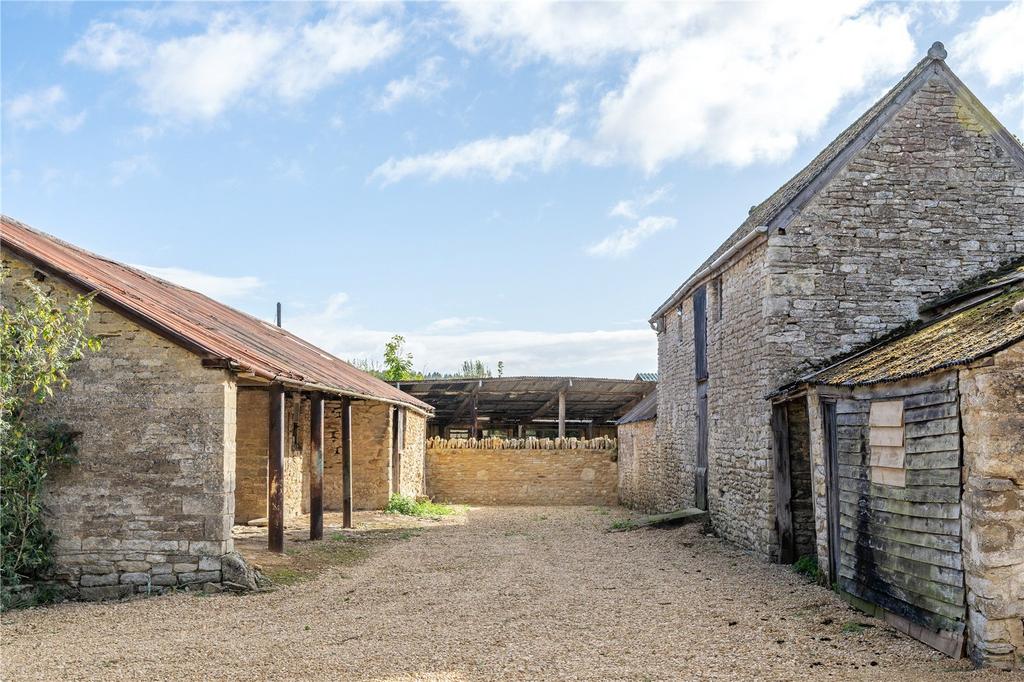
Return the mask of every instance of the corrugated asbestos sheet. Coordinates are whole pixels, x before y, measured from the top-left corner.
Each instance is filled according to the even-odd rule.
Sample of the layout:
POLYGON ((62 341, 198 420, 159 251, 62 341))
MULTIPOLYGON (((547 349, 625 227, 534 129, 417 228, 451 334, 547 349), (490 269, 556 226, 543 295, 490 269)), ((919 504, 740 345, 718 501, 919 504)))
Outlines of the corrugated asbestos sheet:
POLYGON ((4 215, 1 220, 0 244, 40 267, 89 292, 96 292, 99 301, 122 312, 208 361, 220 361, 235 371, 333 393, 403 404, 424 412, 432 410, 429 405, 357 369, 285 330, 213 300, 199 293, 171 283, 120 263, 96 255, 33 229, 4 215))
POLYGON ((617 422, 620 425, 625 424, 653 419, 657 418, 657 390, 653 390, 650 394, 646 396, 632 409, 617 422))
POLYGON ((1014 288, 977 303, 901 337, 889 341, 803 379, 806 383, 832 385, 861 385, 896 381, 911 377, 924 375, 943 368, 966 364, 1024 340, 1024 308, 1017 304, 1024 300, 1024 288, 1014 288))

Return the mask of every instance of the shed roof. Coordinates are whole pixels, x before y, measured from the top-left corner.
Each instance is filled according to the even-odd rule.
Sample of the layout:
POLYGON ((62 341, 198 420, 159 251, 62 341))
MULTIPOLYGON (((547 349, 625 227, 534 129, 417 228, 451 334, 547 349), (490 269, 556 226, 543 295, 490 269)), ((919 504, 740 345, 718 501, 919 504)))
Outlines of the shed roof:
POLYGON ((638 403, 617 422, 620 425, 649 420, 657 418, 657 390, 655 389, 638 403))
POLYGON ((657 382, 658 378, 658 374, 655 372, 639 372, 633 377, 637 380, 649 382, 657 382))
POLYGON ((593 420, 598 423, 613 423, 640 401, 655 386, 650 382, 634 380, 578 377, 524 377, 434 379, 397 382, 403 390, 433 406, 439 423, 446 424, 469 421, 472 401, 475 396, 478 417, 509 420, 535 419, 539 420, 556 418, 558 413, 558 393, 564 390, 566 395, 566 420, 593 420))
POLYGON ((822 385, 849 386, 891 382, 927 374, 945 368, 964 365, 992 354, 1024 340, 1024 288, 1018 284, 925 325, 870 348, 856 355, 801 379, 793 385, 806 383, 822 385))
POLYGON ((288 331, 211 299, 204 295, 123 264, 97 255, 36 230, 10 217, 1 216, 0 244, 53 274, 88 292, 95 292, 99 301, 125 314, 159 334, 197 354, 208 364, 221 366, 270 381, 279 381, 313 390, 404 405, 423 412, 432 410, 429 405, 329 354, 288 331))
POLYGON ((851 153, 867 142, 877 128, 892 116, 906 100, 933 76, 944 79, 963 101, 987 121, 989 133, 1002 144, 1013 158, 1024 167, 1024 148, 966 87, 945 64, 946 51, 942 43, 935 42, 921 61, 912 68, 899 82, 831 142, 803 168, 765 200, 751 209, 746 219, 652 315, 651 323, 681 300, 691 288, 705 278, 697 276, 706 270, 713 271, 712 265, 756 230, 784 225, 793 216, 816 194, 821 182, 843 166, 851 153))

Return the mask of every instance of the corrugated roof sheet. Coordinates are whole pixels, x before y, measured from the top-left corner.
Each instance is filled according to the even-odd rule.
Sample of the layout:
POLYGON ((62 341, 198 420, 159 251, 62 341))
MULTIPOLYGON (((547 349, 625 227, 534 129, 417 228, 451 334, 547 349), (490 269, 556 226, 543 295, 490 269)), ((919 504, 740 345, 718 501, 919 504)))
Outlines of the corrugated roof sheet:
POLYGON ((0 218, 2 245, 87 291, 95 291, 101 302, 128 314, 155 331, 206 359, 223 361, 236 371, 248 372, 265 379, 282 381, 332 393, 402 404, 428 413, 431 409, 429 405, 323 351, 290 332, 211 299, 201 294, 117 262, 94 254, 31 228, 7 216, 0 218))
POLYGON ((902 336, 882 343, 848 359, 802 379, 799 383, 847 386, 891 382, 926 374, 945 368, 966 364, 994 353, 1024 339, 1024 304, 1016 305, 1024 300, 1024 289, 1014 288, 977 303, 902 336))
POLYGON ((638 380, 648 382, 657 382, 658 376, 656 372, 639 372, 635 375, 635 379, 638 380))
POLYGON ((617 422, 619 425, 655 419, 657 416, 657 391, 656 389, 646 396, 632 409, 617 422))

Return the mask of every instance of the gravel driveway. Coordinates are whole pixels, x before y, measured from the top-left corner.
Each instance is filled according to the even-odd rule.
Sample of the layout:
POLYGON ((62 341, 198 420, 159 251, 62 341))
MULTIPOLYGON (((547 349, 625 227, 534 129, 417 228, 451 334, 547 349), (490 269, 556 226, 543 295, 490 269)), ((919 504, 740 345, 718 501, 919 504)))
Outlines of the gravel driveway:
POLYGON ((361 680, 618 679, 872 679, 899 680, 1008 679, 991 673, 977 673, 852 610, 828 591, 806 583, 788 568, 764 564, 692 527, 612 533, 603 531, 626 511, 589 508, 472 508, 464 525, 439 525, 405 541, 391 543, 358 566, 330 570, 317 579, 265 594, 200 596, 184 594, 113 604, 71 604, 4 615, 2 629, 2 679, 357 679, 361 680))

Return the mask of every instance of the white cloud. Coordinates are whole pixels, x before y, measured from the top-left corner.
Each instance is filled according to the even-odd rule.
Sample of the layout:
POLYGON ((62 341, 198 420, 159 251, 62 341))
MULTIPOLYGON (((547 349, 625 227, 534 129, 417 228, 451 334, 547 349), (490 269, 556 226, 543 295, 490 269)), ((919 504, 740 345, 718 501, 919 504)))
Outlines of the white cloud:
POLYGON ((66 113, 67 96, 63 88, 58 85, 26 92, 12 98, 5 106, 6 119, 12 126, 30 130, 42 127, 51 127, 63 133, 70 133, 80 127, 85 120, 86 112, 82 111, 75 114, 66 113))
POLYGON ((635 249, 644 241, 664 230, 674 228, 677 223, 676 219, 668 216, 649 216, 639 220, 634 226, 620 229, 598 242, 587 247, 586 252, 593 256, 613 258, 622 257, 635 249))
POLYGON ((683 157, 738 166, 787 159, 802 141, 816 136, 843 99, 905 72, 917 54, 908 26, 921 9, 911 5, 871 5, 865 0, 822 3, 459 3, 453 8, 460 31, 455 42, 469 51, 490 51, 518 62, 541 59, 585 68, 615 57, 628 60, 625 82, 605 94, 600 105, 596 138, 589 143, 590 162, 628 161, 652 173, 668 162, 683 157))
POLYGON ((67 52, 64 60, 102 71, 125 71, 135 79, 143 106, 156 115, 183 121, 213 120, 231 108, 253 100, 292 102, 311 96, 346 75, 366 68, 392 54, 401 43, 402 34, 388 15, 386 6, 334 5, 319 19, 310 17, 301 6, 269 6, 263 10, 217 10, 155 19, 145 12, 126 15, 122 23, 96 22, 67 52), (167 21, 199 22, 197 30, 171 38, 151 38, 144 33, 167 21))
POLYGON ((622 217, 631 220, 637 219, 642 211, 666 197, 671 188, 668 184, 657 188, 651 192, 639 196, 633 199, 625 200, 621 200, 615 204, 609 212, 609 216, 614 217, 622 217))
POLYGON ((696 3, 575 3, 529 2, 506 3, 461 2, 451 5, 462 31, 456 37, 457 44, 472 51, 495 51, 517 61, 545 58, 559 63, 585 65, 604 59, 613 54, 631 54, 661 47, 676 42, 692 19, 704 12, 705 7, 696 3))
POLYGON ((263 282, 257 277, 251 276, 227 277, 200 272, 177 267, 163 267, 143 265, 131 265, 134 267, 181 286, 197 291, 215 299, 243 298, 255 292, 263 286, 263 282))
POLYGON ((473 316, 465 317, 452 317, 439 319, 429 324, 425 329, 427 333, 460 331, 475 326, 477 326, 491 322, 488 318, 473 316))
POLYGON ((143 174, 151 174, 156 172, 156 166, 152 160, 148 155, 136 155, 131 157, 114 161, 111 165, 111 171, 110 184, 115 187, 120 186, 137 176, 143 174))
POLYGON ((998 110, 1003 116, 1019 116, 1019 126, 1024 130, 1024 58, 1020 55, 1021 37, 1024 33, 1024 0, 1016 0, 998 11, 981 17, 969 28, 954 39, 950 52, 950 59, 960 63, 965 74, 980 74, 991 87, 1009 87, 1009 91, 998 110))
POLYGON ((439 57, 431 57, 420 63, 413 75, 390 81, 385 85, 384 92, 375 100, 374 107, 379 110, 389 111, 402 101, 412 99, 425 100, 435 96, 449 87, 451 82, 440 72, 443 59, 439 57))
POLYGON ((848 3, 751 3, 716 7, 717 20, 702 32, 686 38, 675 47, 641 55, 622 88, 606 95, 602 103, 598 141, 652 173, 669 160, 692 155, 712 162, 741 166, 761 161, 777 162, 789 157, 800 142, 817 134, 844 97, 864 89, 875 77, 900 75, 915 57, 915 47, 909 32, 909 13, 892 6, 863 10, 848 3))
POLYGON ((432 180, 448 177, 460 178, 475 175, 487 175, 499 181, 506 180, 516 173, 526 169, 548 170, 571 155, 571 140, 568 134, 556 128, 547 127, 536 129, 526 134, 502 138, 493 137, 472 141, 449 150, 396 159, 390 159, 376 168, 369 178, 385 185, 390 184, 411 176, 424 176, 432 180))
POLYGON ((641 329, 546 332, 511 329, 460 333, 437 333, 397 330, 370 330, 347 323, 329 325, 307 316, 285 321, 289 330, 343 359, 363 358, 380 361, 386 343, 394 333, 401 333, 406 339, 406 348, 413 354, 416 368, 427 371, 447 371, 459 369, 466 358, 478 359, 494 368, 499 360, 504 362, 506 375, 579 375, 632 377, 636 371, 656 366, 656 336, 643 324, 641 329))

